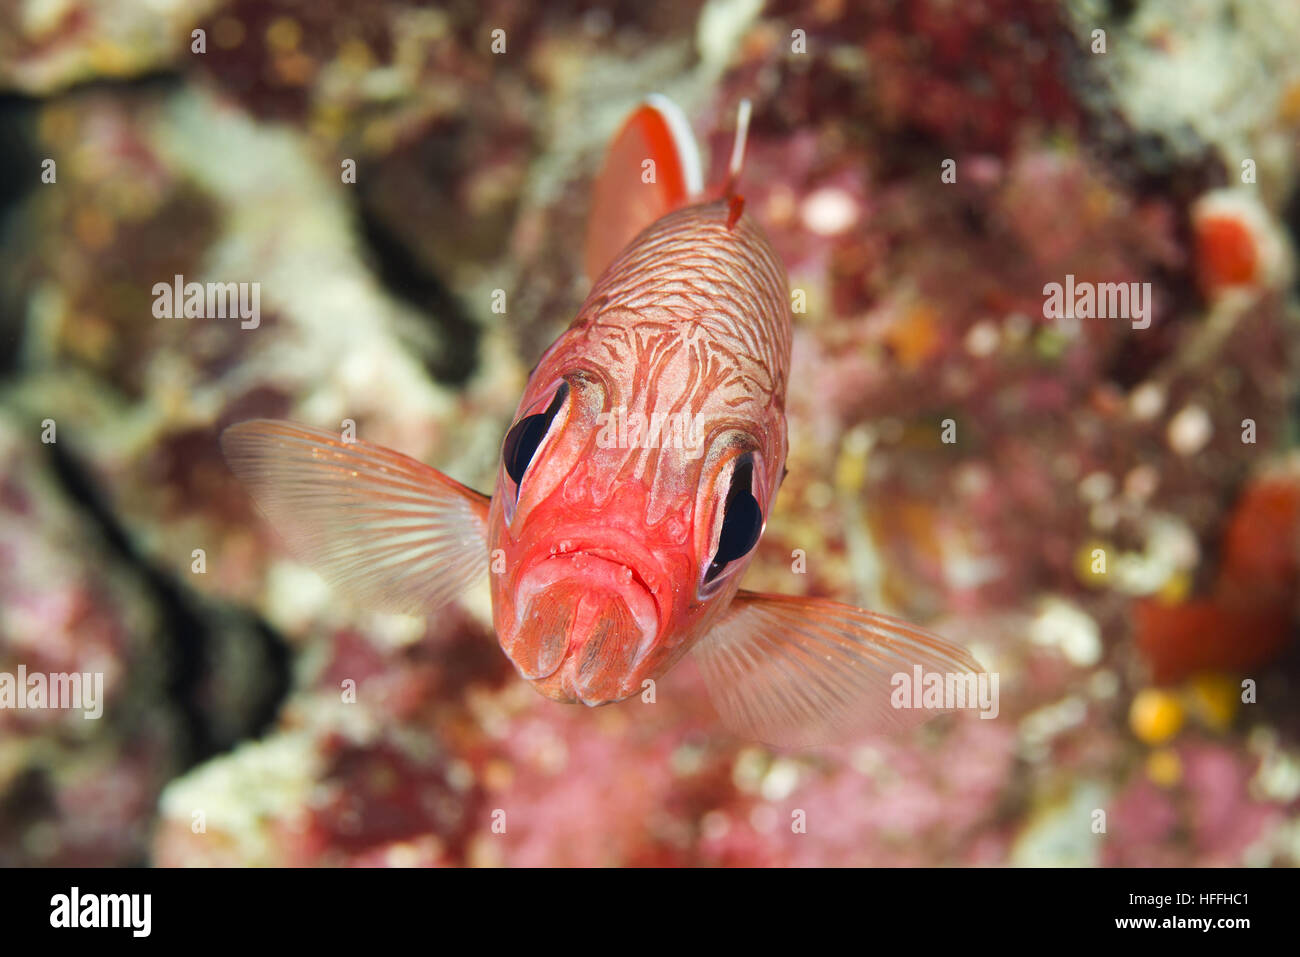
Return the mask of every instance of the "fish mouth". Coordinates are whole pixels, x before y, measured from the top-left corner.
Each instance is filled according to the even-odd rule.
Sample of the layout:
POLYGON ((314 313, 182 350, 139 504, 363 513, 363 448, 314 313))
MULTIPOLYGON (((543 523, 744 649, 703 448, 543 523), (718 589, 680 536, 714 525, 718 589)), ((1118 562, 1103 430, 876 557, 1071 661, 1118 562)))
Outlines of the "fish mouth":
POLYGON ((654 592, 635 566, 625 563, 619 553, 609 549, 599 548, 585 548, 572 552, 552 556, 545 561, 557 561, 567 558, 572 558, 576 561, 587 559, 586 564, 590 565, 590 559, 594 559, 612 566, 616 566, 615 574, 626 579, 628 583, 634 583, 653 598, 654 592))
POLYGON ((515 618, 511 636, 501 644, 523 678, 546 686, 540 690, 553 697, 595 705, 626 698, 635 688, 636 667, 650 651, 658 634, 659 614, 653 591, 645 577, 613 550, 603 547, 560 551, 537 562, 520 577, 515 590, 515 618))
POLYGON ((665 596, 670 600, 672 590, 663 588, 665 575, 658 556, 639 538, 615 527, 601 528, 599 536, 593 536, 590 527, 567 529, 561 527, 554 530, 548 555, 539 564, 577 555, 586 555, 627 569, 632 579, 652 598, 660 618, 666 618, 671 609, 666 605, 665 596))

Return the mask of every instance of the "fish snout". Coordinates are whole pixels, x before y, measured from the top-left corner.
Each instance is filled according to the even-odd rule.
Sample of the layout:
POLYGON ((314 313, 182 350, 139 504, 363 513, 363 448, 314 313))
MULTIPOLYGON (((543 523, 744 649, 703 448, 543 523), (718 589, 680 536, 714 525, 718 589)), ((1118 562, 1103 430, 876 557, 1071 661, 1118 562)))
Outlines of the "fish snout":
POLYGON ((548 556, 522 575, 516 587, 512 627, 502 631, 501 644, 521 675, 549 697, 593 706, 620 700, 639 690, 637 668, 653 647, 659 631, 659 617, 653 595, 643 579, 629 566, 613 558, 581 551, 548 556))

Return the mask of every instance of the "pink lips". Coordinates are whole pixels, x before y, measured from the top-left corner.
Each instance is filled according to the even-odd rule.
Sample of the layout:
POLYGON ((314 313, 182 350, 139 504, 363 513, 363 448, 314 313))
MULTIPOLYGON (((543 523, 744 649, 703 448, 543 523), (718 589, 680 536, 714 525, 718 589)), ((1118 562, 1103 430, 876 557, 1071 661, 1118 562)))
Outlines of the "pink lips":
POLYGON ((521 576, 516 588, 516 623, 520 625, 523 610, 527 608, 534 598, 560 581, 578 580, 591 591, 602 590, 613 592, 623 599, 643 635, 653 637, 657 630, 658 618, 655 602, 646 584, 629 566, 586 550, 547 557, 521 576))
POLYGON ((515 627, 511 640, 503 645, 522 675, 529 680, 547 679, 559 671, 561 687, 575 698, 592 705, 626 696, 622 684, 630 678, 637 664, 650 651, 659 630, 656 603, 642 578, 625 563, 587 551, 577 551, 545 557, 522 575, 515 589, 515 627))

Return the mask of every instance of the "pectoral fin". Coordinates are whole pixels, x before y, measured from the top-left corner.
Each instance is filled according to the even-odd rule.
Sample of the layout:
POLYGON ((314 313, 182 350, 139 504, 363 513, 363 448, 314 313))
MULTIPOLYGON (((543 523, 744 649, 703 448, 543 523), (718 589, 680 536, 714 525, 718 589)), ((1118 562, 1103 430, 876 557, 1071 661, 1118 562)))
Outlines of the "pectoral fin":
POLYGON ((283 421, 253 420, 229 427, 220 438, 226 460, 295 555, 364 608, 425 615, 445 604, 487 570, 487 498, 408 456, 363 441, 343 442, 336 434, 283 421))
POLYGON ((898 619, 822 599, 740 592, 722 619, 693 649, 712 699, 726 726, 737 735, 788 748, 844 743, 870 731, 903 729, 923 722, 943 709, 894 708, 890 695, 895 674, 912 678, 914 665, 945 675, 982 672, 980 665, 962 648, 898 619))

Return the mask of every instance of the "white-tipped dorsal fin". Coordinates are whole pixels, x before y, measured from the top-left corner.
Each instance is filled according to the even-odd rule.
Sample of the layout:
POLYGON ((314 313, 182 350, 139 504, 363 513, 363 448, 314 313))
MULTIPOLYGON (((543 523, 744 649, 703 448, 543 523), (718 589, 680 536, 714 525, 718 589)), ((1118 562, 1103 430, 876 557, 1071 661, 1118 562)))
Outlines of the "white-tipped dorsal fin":
POLYGON ((738 108, 736 132, 729 164, 726 185, 723 195, 728 195, 734 190, 743 169, 747 143, 748 132, 752 110, 752 102, 747 98, 741 100, 738 108))
POLYGON ((629 116, 609 146, 602 168, 595 181, 585 247, 586 272, 593 283, 635 236, 665 214, 699 199, 703 189, 703 175, 698 146, 684 113, 664 95, 656 94, 647 97, 629 116))
POLYGON ((654 93, 646 97, 645 104, 659 112, 672 135, 672 143, 676 151, 688 201, 699 197, 704 190, 702 162, 697 142, 687 117, 676 103, 663 94, 654 93))

